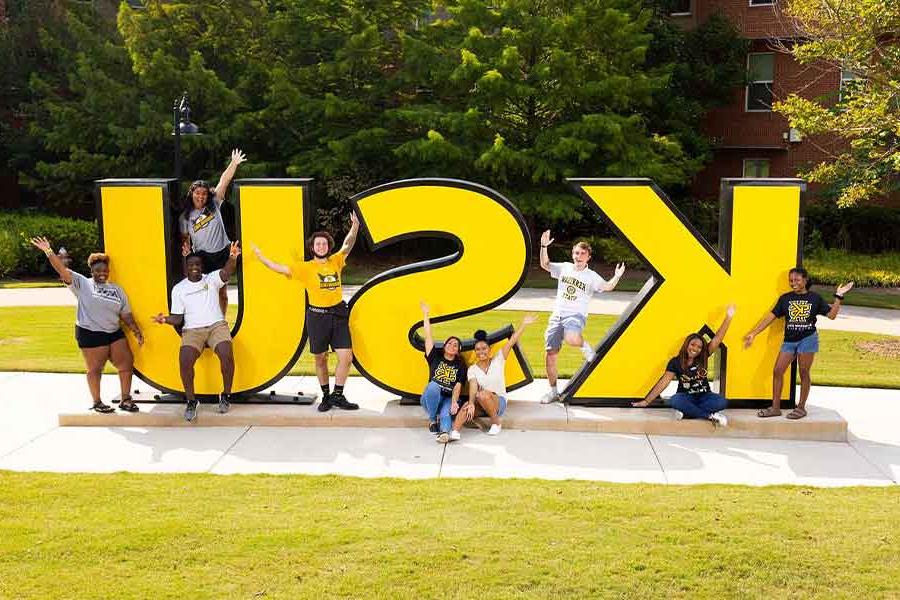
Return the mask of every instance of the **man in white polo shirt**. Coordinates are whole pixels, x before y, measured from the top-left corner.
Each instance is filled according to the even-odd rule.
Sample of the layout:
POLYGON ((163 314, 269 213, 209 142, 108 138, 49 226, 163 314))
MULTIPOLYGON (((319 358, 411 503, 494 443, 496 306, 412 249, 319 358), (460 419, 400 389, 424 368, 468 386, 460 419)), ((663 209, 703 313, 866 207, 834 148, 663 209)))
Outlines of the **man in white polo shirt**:
POLYGON ((229 410, 234 364, 230 331, 219 301, 219 290, 225 286, 236 268, 236 261, 241 252, 238 241, 230 244, 228 259, 223 268, 204 275, 202 257, 197 254, 188 254, 185 259, 186 278, 177 284, 172 291, 171 314, 167 316, 160 313, 153 319, 156 323, 173 325, 181 334, 182 342, 179 358, 180 372, 186 399, 185 419, 190 422, 196 418, 198 402, 194 393, 194 365, 205 347, 211 347, 219 359, 223 381, 223 391, 219 396, 218 412, 225 413, 229 410))
POLYGON ((554 310, 550 317, 545 335, 545 361, 550 390, 541 399, 541 403, 550 403, 560 400, 557 384, 558 371, 557 360, 563 341, 570 346, 580 347, 587 362, 594 358, 594 349, 583 337, 590 300, 595 292, 610 291, 614 289, 625 270, 624 262, 617 265, 612 279, 607 281, 587 266, 591 256, 591 246, 586 242, 582 241, 575 244, 572 249, 572 262, 550 263, 547 247, 554 241, 547 230, 541 236, 540 264, 553 278, 559 280, 554 310))

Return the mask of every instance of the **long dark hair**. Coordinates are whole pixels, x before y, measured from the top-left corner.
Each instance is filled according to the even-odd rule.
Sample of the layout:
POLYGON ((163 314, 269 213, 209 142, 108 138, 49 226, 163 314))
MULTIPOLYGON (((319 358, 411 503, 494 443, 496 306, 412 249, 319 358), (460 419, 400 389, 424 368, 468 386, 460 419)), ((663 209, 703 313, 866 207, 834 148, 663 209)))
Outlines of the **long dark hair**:
POLYGON ((808 292, 812 286, 809 275, 806 269, 798 266, 793 268, 789 270, 789 275, 795 273, 799 275, 804 278, 805 282, 805 287, 808 292))
POLYGON ((207 182, 203 180, 196 180, 191 185, 183 199, 182 206, 182 215, 185 220, 189 220, 191 211, 194 207, 192 201, 193 191, 201 187, 206 189, 208 194, 207 201, 204 210, 208 211, 210 214, 218 210, 217 204, 214 200, 214 193, 207 182))
POLYGON ((690 343, 693 339, 698 339, 702 342, 702 347, 699 355, 694 360, 692 364, 696 365, 700 368, 706 370, 709 356, 708 345, 705 339, 700 334, 692 333, 686 337, 678 355, 679 363, 683 371, 687 371, 689 367, 687 350, 690 343))

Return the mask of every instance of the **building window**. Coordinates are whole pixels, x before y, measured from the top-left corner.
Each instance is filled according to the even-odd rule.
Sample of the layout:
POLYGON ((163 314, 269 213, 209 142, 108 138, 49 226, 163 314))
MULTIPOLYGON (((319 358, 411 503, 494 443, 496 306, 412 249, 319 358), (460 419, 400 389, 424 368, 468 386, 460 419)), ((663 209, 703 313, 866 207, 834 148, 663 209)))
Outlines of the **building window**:
POLYGON ((689 15, 692 13, 691 0, 670 0, 669 4, 670 6, 670 15, 674 16, 689 15))
POLYGON ((770 167, 770 159, 743 159, 743 178, 764 178, 769 177, 770 167))
POLYGON ((773 95, 772 86, 774 79, 774 53, 750 53, 748 57, 748 82, 746 92, 746 111, 772 111, 773 95))
POLYGON ((847 99, 849 95, 860 89, 864 83, 864 79, 860 78, 857 74, 850 70, 846 69, 842 69, 838 101, 842 102, 847 99))
POLYGON ((775 4, 775 0, 749 0, 749 5, 752 6, 760 6, 773 5, 775 4))

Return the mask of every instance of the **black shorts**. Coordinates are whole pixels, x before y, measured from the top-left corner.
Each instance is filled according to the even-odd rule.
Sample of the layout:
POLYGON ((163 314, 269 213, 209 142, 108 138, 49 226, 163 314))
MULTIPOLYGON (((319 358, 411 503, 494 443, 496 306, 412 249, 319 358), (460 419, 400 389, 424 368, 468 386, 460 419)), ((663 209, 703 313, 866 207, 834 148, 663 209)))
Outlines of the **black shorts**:
POLYGON ((207 274, 220 269, 224 267, 230 256, 230 245, 217 252, 212 253, 203 251, 197 251, 196 254, 201 257, 203 265, 203 273, 207 274))
POLYGON ((319 354, 327 352, 329 346, 334 350, 352 348, 349 327, 349 309, 344 301, 331 307, 320 307, 308 306, 306 313, 306 327, 309 340, 309 346, 311 354, 319 354))
POLYGON ((117 341, 124 338, 125 334, 121 328, 112 333, 89 330, 76 325, 75 328, 75 337, 79 348, 92 348, 108 346, 117 341))

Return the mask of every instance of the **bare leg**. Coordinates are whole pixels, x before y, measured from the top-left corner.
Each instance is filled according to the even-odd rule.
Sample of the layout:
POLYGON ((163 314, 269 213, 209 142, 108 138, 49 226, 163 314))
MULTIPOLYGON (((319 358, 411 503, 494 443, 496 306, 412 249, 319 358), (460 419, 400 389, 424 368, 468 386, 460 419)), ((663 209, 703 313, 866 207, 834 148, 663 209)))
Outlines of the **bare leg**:
POLYGON ((108 345, 94 348, 83 348, 82 353, 85 360, 89 390, 94 404, 97 404, 101 402, 100 386, 102 371, 105 364, 109 356, 110 349, 108 345))
POLYGON ((120 388, 122 401, 131 397, 131 385, 133 373, 133 356, 128 345, 127 341, 123 338, 110 345, 110 360, 117 369, 120 382, 120 388))
POLYGON ((233 378, 235 369, 231 342, 223 341, 216 345, 214 351, 219 359, 221 372, 223 380, 223 391, 226 395, 231 393, 233 378))
POLYGON ((325 386, 329 384, 328 371, 328 357, 327 352, 316 354, 314 355, 316 375, 320 386, 325 386))
POLYGON ((555 387, 557 383, 558 373, 558 356, 559 350, 546 350, 545 363, 548 380, 550 387, 555 387))
MULTIPOLYGON (((459 432, 467 420, 465 415, 466 411, 461 407, 460 407, 455 416, 453 421, 452 430, 459 432)), ((450 401, 452 402, 452 398, 450 401)))
POLYGON ((568 345, 576 347, 581 348, 584 343, 583 337, 581 333, 576 331, 565 331, 564 336, 565 341, 568 345))
POLYGON ((794 355, 791 353, 780 352, 776 361, 773 371, 773 377, 772 408, 776 411, 780 411, 781 392, 783 385, 783 381, 785 372, 793 360, 794 355))
POLYGON ((810 371, 815 357, 815 353, 800 353, 798 356, 798 364, 801 387, 798 408, 805 410, 805 406, 808 398, 811 382, 810 371))
MULTIPOLYGON (((340 348, 335 350, 338 361, 335 373, 335 385, 342 386, 345 384, 352 362, 353 356, 352 349, 347 348, 347 349, 340 348)), ((326 364, 326 383, 327 381, 327 362, 326 364)))
POLYGON ((200 352, 191 346, 182 346, 179 355, 179 361, 180 373, 184 389, 187 402, 194 401, 194 364, 200 356, 200 352))
POLYGON ((500 424, 500 418, 497 413, 499 409, 499 400, 496 394, 489 391, 483 390, 476 394, 476 403, 481 406, 490 419, 491 423, 498 425, 500 424))

